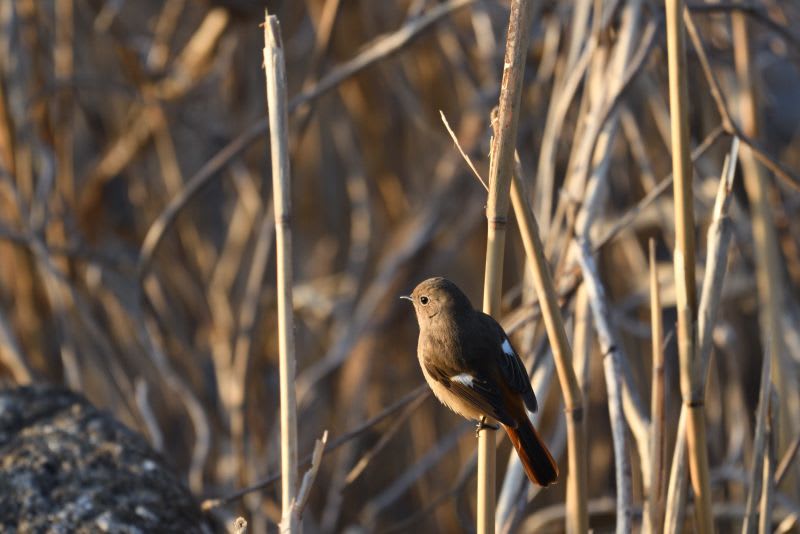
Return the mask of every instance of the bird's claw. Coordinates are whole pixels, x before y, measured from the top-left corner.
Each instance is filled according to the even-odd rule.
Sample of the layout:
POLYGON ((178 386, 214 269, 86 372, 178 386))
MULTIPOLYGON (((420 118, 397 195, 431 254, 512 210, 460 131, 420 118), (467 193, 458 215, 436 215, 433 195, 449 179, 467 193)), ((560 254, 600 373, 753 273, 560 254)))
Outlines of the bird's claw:
POLYGON ((479 437, 480 431, 486 429, 499 430, 499 426, 494 424, 486 423, 486 418, 482 417, 476 424, 476 431, 475 433, 476 437, 479 437))

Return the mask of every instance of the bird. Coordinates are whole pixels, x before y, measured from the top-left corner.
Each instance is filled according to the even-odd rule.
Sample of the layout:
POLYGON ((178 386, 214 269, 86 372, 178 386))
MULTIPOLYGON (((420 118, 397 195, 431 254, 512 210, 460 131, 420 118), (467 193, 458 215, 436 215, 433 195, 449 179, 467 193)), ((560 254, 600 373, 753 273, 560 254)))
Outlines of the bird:
POLYGON ((477 421, 476 436, 484 428, 499 429, 486 421, 490 418, 500 423, 514 446, 528 477, 533 483, 546 487, 558 480, 558 466, 531 422, 528 411, 536 413, 538 406, 526 369, 504 330, 491 316, 473 308, 469 298, 451 281, 440 276, 421 281, 410 295, 400 297, 413 303, 419 328, 418 358, 425 379, 438 400, 463 417, 477 421))

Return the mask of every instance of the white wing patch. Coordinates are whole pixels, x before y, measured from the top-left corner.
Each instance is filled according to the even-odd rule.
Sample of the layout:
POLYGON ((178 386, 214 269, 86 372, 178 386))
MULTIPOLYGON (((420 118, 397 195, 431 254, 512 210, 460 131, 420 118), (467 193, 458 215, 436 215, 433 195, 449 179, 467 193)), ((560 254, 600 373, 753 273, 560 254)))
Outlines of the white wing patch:
POLYGON ((472 387, 474 378, 473 376, 467 373, 461 373, 450 378, 451 381, 459 382, 463 385, 468 387, 472 387))
POLYGON ((513 349, 510 344, 509 340, 507 338, 503 341, 502 345, 502 349, 505 354, 510 357, 515 355, 515 353, 513 349))

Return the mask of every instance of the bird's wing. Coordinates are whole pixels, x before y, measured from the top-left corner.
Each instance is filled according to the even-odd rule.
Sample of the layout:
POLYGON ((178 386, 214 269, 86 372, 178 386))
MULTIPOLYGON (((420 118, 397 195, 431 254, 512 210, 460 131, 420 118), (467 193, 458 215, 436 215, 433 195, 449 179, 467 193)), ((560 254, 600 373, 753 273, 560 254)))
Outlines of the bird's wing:
POLYGON ((538 403, 531 386, 527 371, 521 359, 513 347, 503 328, 489 315, 480 312, 480 321, 486 331, 494 331, 498 335, 493 343, 497 343, 500 347, 485 347, 484 350, 497 355, 496 359, 503 376, 511 390, 521 395, 527 409, 535 413, 538 409, 538 403))
POLYGON ((502 392, 488 380, 480 377, 472 372, 441 366, 426 360, 424 364, 429 375, 455 395, 471 405, 481 412, 507 426, 516 427, 516 422, 504 407, 502 392))

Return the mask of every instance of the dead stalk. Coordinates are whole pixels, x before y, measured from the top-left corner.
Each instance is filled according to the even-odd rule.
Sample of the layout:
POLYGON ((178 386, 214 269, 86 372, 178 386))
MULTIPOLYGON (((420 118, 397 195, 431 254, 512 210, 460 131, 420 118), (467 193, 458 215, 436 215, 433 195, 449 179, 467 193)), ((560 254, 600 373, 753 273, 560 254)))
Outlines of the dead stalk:
POLYGON ((601 349, 608 400, 609 415, 611 423, 617 495, 616 522, 616 534, 623 534, 632 532, 633 512, 633 499, 631 483, 631 473, 626 440, 627 430, 622 405, 622 357, 619 344, 609 322, 610 310, 594 259, 591 256, 591 249, 588 241, 582 240, 577 243, 579 261, 601 349))
POLYGON ((695 254, 692 173, 689 142, 687 69, 683 17, 684 2, 680 0, 665 0, 668 53, 669 83, 675 218, 676 234, 674 260, 678 323, 678 342, 681 365, 681 389, 684 403, 688 410, 687 425, 687 438, 691 479, 696 501, 695 507, 698 533, 708 534, 714 531, 711 509, 710 480, 706 443, 702 378, 693 372, 695 363, 696 335, 695 324, 697 309, 697 301, 695 283, 695 254))
POLYGON ((290 164, 288 154, 288 121, 284 56, 279 23, 275 16, 266 15, 264 30, 265 47, 263 52, 266 75, 266 86, 270 133, 274 210, 276 235, 279 344, 280 415, 281 437, 282 502, 283 517, 281 531, 297 532, 301 530, 298 514, 294 513, 293 502, 297 496, 297 424, 296 411, 294 326, 292 288, 293 277, 292 268, 291 201, 290 164))
MULTIPOLYGON (((783 419, 776 422, 775 434, 778 438, 779 450, 785 450, 790 444, 789 438, 797 431, 798 423, 791 418, 800 416, 791 409, 797 400, 797 391, 793 368, 782 363, 785 352, 784 335, 781 321, 784 307, 782 302, 784 289, 783 262, 778 245, 767 173, 756 157, 756 153, 750 145, 742 146, 742 163, 744 184, 750 204, 756 268, 756 281, 758 293, 760 329, 765 351, 772 359, 772 379, 778 391, 778 397, 785 407, 780 413, 783 419)), ((741 12, 731 14, 735 67, 738 80, 739 107, 743 134, 753 139, 757 138, 759 132, 757 100, 752 70, 752 62, 746 16, 741 12)))
POLYGON ((662 315, 655 249, 655 240, 651 238, 649 242, 650 288, 650 301, 652 340, 651 418, 649 446, 651 469, 650 473, 651 477, 644 516, 643 531, 656 534, 660 532, 663 526, 662 521, 664 498, 664 488, 665 474, 664 470, 665 454, 664 428, 665 422, 665 389, 662 315))
POLYGON ((588 474, 586 431, 583 421, 583 395, 573 367, 573 355, 566 332, 558 303, 558 299, 536 220, 527 199, 519 172, 515 173, 511 189, 511 198, 527 257, 532 268, 534 286, 540 302, 544 323, 551 346, 558 376, 564 396, 568 438, 567 513, 567 533, 585 533, 588 528, 587 503, 587 486, 588 474))
MULTIPOLYGON (((728 213, 739 146, 738 139, 734 138, 730 151, 724 163, 716 198, 711 222, 707 236, 707 260, 698 315, 698 351, 692 372, 702 377, 698 397, 703 398, 709 367, 711 342, 711 338, 720 302, 732 230, 728 217, 728 213)), ((665 532, 671 534, 681 531, 685 509, 686 465, 687 457, 686 450, 687 434, 685 426, 688 422, 688 408, 685 403, 681 407, 666 504, 665 532)))
MULTIPOLYGON (((502 278, 510 184, 512 180, 513 166, 519 111, 520 97, 525 67, 533 2, 529 0, 513 0, 511 5, 503 73, 500 92, 499 109, 491 153, 488 198, 486 212, 488 227, 483 306, 484 312, 498 318, 501 312, 502 278)), ((493 532, 495 504, 495 432, 491 430, 482 430, 479 437, 477 513, 477 533, 482 534, 493 532)))

